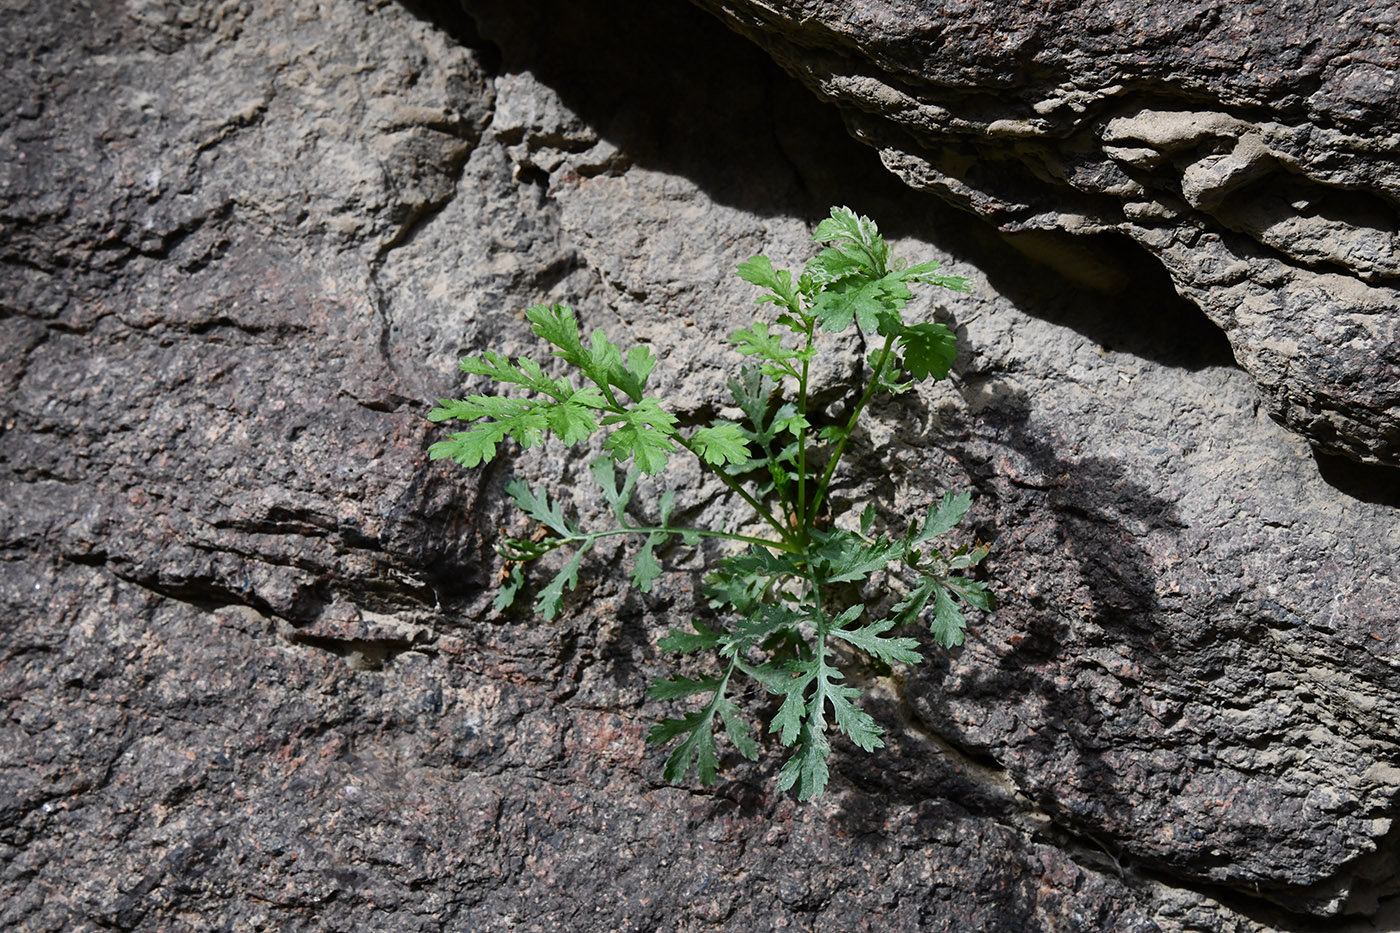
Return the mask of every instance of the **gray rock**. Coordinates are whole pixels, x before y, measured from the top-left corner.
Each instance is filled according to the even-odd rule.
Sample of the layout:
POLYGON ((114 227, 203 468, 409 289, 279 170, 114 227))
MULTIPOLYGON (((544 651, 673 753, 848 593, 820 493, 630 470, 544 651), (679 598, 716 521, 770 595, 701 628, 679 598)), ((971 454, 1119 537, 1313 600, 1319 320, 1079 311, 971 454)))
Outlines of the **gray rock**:
POLYGON ((1390 2, 1238 4, 1209 0, 1150 5, 1122 2, 1031 4, 887 2, 696 0, 760 46, 843 114, 853 134, 879 150, 883 163, 907 182, 985 216, 1004 230, 1125 234, 1162 262, 1179 292, 1195 303, 1226 333, 1238 363, 1258 382, 1271 414, 1323 451, 1367 462, 1400 465, 1400 178, 1394 168, 1400 148, 1400 14, 1390 2))
MULTIPOLYGON (((0 927, 23 930, 362 929, 1306 930, 1368 923, 1395 882, 1398 500, 1385 472, 1322 457, 1258 412, 1266 400, 1219 333, 1151 266, 1083 250, 1084 275, 1115 269, 1135 286, 1132 303, 1085 290, 1028 262, 979 223, 896 181, 825 109, 751 47, 687 4, 639 4, 626 18, 597 3, 473 4, 470 19, 444 5, 211 3, 9 6, 0 15, 6 95, 0 108, 0 927), (643 599, 612 572, 625 547, 592 558, 557 621, 491 611, 497 528, 517 524, 501 488, 512 475, 576 492, 582 521, 599 518, 582 459, 545 446, 469 473, 426 460, 431 399, 461 390, 456 357, 490 347, 514 353, 534 346, 519 312, 539 300, 572 302, 587 325, 657 350, 661 390, 689 417, 722 407, 727 332, 752 314, 752 294, 730 268, 760 249, 789 266, 806 260, 811 226, 835 202, 876 217, 901 252, 976 278, 976 291, 917 305, 957 326, 964 343, 954 379, 876 410, 834 504, 844 510, 873 497, 894 521, 953 487, 977 494, 969 535, 994 543, 989 575, 1002 602, 958 651, 893 675, 851 667, 890 743, 873 756, 838 743, 831 791, 815 806, 773 793, 777 743, 754 765, 736 759, 718 786, 664 786, 645 730, 668 709, 644 698, 646 684, 673 668, 656 641, 695 612, 699 559, 677 550, 655 592, 643 599)), ((678 469, 683 507, 716 518, 734 514, 720 489, 678 469)), ((836 353, 822 398, 839 407, 858 347, 836 353)), ((1198 200, 1231 171, 1198 176, 1198 200)))

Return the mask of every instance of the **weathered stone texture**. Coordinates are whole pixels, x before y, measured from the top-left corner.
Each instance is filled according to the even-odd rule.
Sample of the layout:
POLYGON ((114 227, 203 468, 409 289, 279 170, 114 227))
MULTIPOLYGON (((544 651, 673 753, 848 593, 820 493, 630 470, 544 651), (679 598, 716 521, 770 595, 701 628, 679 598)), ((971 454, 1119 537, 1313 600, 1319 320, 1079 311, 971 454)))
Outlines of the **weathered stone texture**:
MULTIPOLYGON (((1260 412, 1273 397, 1233 361, 1230 343, 1140 254, 1108 253, 1129 293, 1091 293, 1028 262, 977 221, 903 185, 764 55, 688 4, 570 2, 441 4, 210 3, 10 3, 0 9, 5 95, 0 109, 0 928, 25 930, 212 929, 1255 931, 1341 929, 1394 890, 1400 663, 1400 498, 1384 470, 1323 457, 1260 412), (896 520, 953 487, 974 490, 971 534, 993 543, 988 573, 1002 603, 957 651, 889 677, 853 667, 890 744, 873 756, 838 742, 829 794, 814 806, 772 793, 778 747, 710 789, 664 786, 644 732, 665 711, 643 693, 672 664, 655 642, 696 611, 697 559, 677 551, 653 595, 630 594, 610 570, 625 551, 600 549, 555 623, 490 610, 494 536, 512 517, 501 487, 512 476, 578 488, 581 518, 597 518, 582 461, 546 446, 469 473, 426 461, 430 400, 460 388, 453 365, 464 352, 531 347, 521 308, 561 300, 624 343, 650 341, 662 363, 654 379, 687 418, 722 407, 726 333, 751 314, 752 293, 730 270, 758 250, 794 266, 810 255, 810 226, 836 202, 875 216, 905 256, 939 258, 976 287, 917 307, 956 326, 964 342, 953 379, 875 410, 836 506, 874 499, 896 520)), ((718 518, 731 513, 721 490, 678 470, 683 507, 718 518)), ((825 371, 822 398, 840 407, 855 346, 825 371)))
POLYGON ((1242 3, 1208 0, 1145 4, 1120 0, 1039 3, 801 0, 696 0, 769 51, 783 66, 840 108, 854 134, 879 150, 885 164, 908 183, 976 211, 1007 231, 1117 232, 1128 235, 1159 259, 1179 289, 1225 331, 1239 363, 1261 385, 1271 413, 1320 449, 1370 462, 1400 465, 1400 132, 1400 11, 1389 1, 1242 3))

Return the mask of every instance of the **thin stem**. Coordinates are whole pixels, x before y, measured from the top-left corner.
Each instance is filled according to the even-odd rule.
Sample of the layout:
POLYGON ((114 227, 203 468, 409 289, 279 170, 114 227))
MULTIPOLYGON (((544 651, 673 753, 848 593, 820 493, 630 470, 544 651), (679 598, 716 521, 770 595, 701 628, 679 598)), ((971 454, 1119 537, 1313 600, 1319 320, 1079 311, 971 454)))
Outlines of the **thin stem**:
MULTIPOLYGON (((799 460, 798 493, 796 519, 802 544, 805 548, 809 541, 806 501, 806 461, 807 429, 805 425, 799 429, 799 460)), ((806 342, 799 388, 799 415, 806 421, 810 355, 814 336, 815 321, 807 322, 806 342)))
POLYGON ((895 335, 891 334, 887 338, 878 358, 871 378, 863 394, 858 402, 832 455, 818 487, 810 513, 815 516, 826 495, 830 481, 836 466, 843 453, 847 443, 864 408, 880 384, 884 370, 892 351, 895 335))
POLYGON ((754 509, 755 513, 776 530, 784 541, 795 545, 791 534, 777 518, 731 477, 711 465, 688 440, 677 433, 672 436, 680 445, 695 455, 704 468, 708 469, 715 475, 732 491, 739 495, 754 509))
POLYGON ((562 543, 575 541, 594 540, 601 538, 629 534, 648 534, 660 532, 673 534, 726 539, 770 548, 790 553, 801 553, 797 546, 789 542, 705 529, 685 528, 670 526, 628 526, 596 532, 587 532, 558 539, 562 543))

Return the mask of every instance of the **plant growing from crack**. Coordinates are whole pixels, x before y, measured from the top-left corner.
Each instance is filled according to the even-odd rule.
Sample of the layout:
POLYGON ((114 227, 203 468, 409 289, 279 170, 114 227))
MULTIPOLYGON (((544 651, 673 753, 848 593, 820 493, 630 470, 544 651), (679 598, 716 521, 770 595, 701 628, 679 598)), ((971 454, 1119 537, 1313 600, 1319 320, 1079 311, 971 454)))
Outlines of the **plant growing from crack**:
POLYGON ((719 767, 715 733, 722 730, 739 754, 756 760, 759 743, 732 698, 737 674, 750 678, 781 699, 767 726, 792 753, 781 768, 777 785, 805 800, 821 795, 827 783, 831 725, 868 752, 882 746, 880 725, 855 702, 860 695, 832 659, 839 641, 885 665, 919 663, 918 639, 894 633, 915 619, 928 618, 935 641, 946 648, 962 643, 966 623, 962 607, 991 608, 987 585, 964 575, 989 553, 985 545, 938 549, 934 540, 954 527, 972 503, 968 493, 948 494, 895 534, 874 534, 877 510, 867 504, 856 528, 840 528, 823 520, 834 475, 872 398, 946 376, 956 355, 955 334, 938 322, 905 323, 902 313, 918 283, 966 291, 966 279, 941 273, 936 262, 909 265, 892 258, 873 221, 838 207, 817 228, 812 239, 826 245, 795 278, 760 254, 736 267, 740 277, 766 291, 757 301, 773 312, 729 336, 738 353, 753 359, 727 386, 742 417, 684 431, 661 399, 645 394, 656 361, 648 347, 635 346, 626 355, 600 331, 584 340, 573 312, 565 305, 531 307, 526 314, 533 330, 582 380, 548 374, 542 362, 490 352, 462 361, 461 368, 519 393, 442 400, 429 419, 475 422, 471 427, 431 446, 429 456, 475 467, 492 459, 504 438, 532 448, 550 434, 573 446, 603 431, 605 455, 590 467, 617 523, 584 531, 544 489, 513 480, 506 491, 542 532, 527 538, 503 537, 496 547, 510 569, 494 604, 507 609, 524 584, 523 566, 557 549, 573 549, 566 563, 538 593, 536 608, 546 621, 558 615, 565 590, 574 588, 584 554, 605 538, 630 535, 640 541, 631 568, 631 581, 645 594, 662 572, 656 550, 672 538, 694 548, 706 537, 732 543, 705 579, 704 595, 714 614, 664 636, 659 646, 677 653, 713 652, 716 672, 702 677, 672 676, 652 685, 647 695, 660 701, 699 697, 700 706, 651 728, 649 743, 679 743, 663 765, 666 780, 679 783, 694 765, 702 785, 714 782, 719 767), (657 493, 649 519, 635 519, 639 476, 661 474, 677 452, 692 455, 752 511, 752 522, 725 529, 687 527, 674 522, 676 493, 668 489, 657 493), (854 326, 877 342, 846 417, 818 430, 811 392, 812 365, 830 336, 854 326), (913 583, 880 618, 854 591, 882 570, 913 583), (616 467, 631 463, 619 485, 616 467), (767 535, 740 533, 756 525, 767 535))

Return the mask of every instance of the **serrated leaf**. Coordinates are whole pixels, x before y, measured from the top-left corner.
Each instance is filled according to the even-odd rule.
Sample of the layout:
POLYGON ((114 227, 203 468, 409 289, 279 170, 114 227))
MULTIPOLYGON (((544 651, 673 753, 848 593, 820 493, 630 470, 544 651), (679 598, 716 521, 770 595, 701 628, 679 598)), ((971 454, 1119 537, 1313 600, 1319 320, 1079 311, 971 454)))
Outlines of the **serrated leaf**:
POLYGON ((912 529, 908 539, 911 545, 922 543, 947 532, 955 526, 970 507, 972 502, 970 493, 964 492, 956 494, 947 492, 939 503, 930 506, 922 527, 916 530, 912 529))
POLYGON ((576 533, 577 527, 567 519, 562 510, 562 504, 557 502, 551 504, 543 485, 532 491, 527 484, 519 480, 514 480, 506 484, 505 489, 520 509, 533 519, 554 531, 563 537, 570 537, 576 533))
POLYGON ((635 406, 622 414, 609 414, 601 421, 605 425, 616 425, 604 443, 604 448, 612 453, 619 462, 630 457, 644 473, 653 474, 661 472, 666 466, 668 453, 676 448, 670 436, 674 431, 675 417, 660 407, 657 399, 645 398, 635 406))
POLYGON ((827 532, 812 530, 812 537, 819 545, 815 557, 819 563, 822 581, 826 583, 853 582, 865 579, 872 573, 881 570, 905 552, 904 541, 891 541, 882 537, 872 542, 867 542, 852 533, 838 529, 827 532))
POLYGON ((573 311, 569 306, 562 304, 547 306, 540 304, 527 308, 526 316, 532 325, 531 329, 538 336, 556 347, 555 354, 581 369, 587 369, 588 359, 581 342, 577 320, 573 311))
POLYGON ((797 750, 784 764, 779 774, 777 789, 783 791, 796 787, 798 800, 809 800, 822 794, 829 780, 829 773, 826 760, 830 753, 830 746, 824 732, 804 726, 797 750))
POLYGON ((782 694, 786 685, 792 678, 791 672, 784 666, 766 662, 757 664, 750 664, 739 658, 736 662, 737 668, 756 680, 771 693, 782 694))
POLYGON ((858 216, 847 207, 832 208, 830 216, 819 224, 812 237, 813 241, 839 244, 838 248, 849 255, 862 257, 868 261, 870 274, 881 276, 887 272, 888 249, 875 223, 865 216, 858 216))
POLYGON ((758 747, 753 735, 751 727, 737 716, 737 710, 733 704, 726 700, 719 704, 717 711, 726 732, 731 742, 742 756, 750 760, 758 760, 758 747))
POLYGON ((918 618, 922 615, 929 600, 934 596, 935 584, 931 578, 925 577, 892 608, 894 624, 903 624, 918 618))
POLYGON ((524 581, 523 571, 519 563, 512 563, 509 568, 507 579, 500 584, 497 595, 493 602, 493 608, 498 612, 504 612, 512 606, 516 596, 523 585, 524 581))
POLYGON ((582 557, 589 549, 592 542, 585 542, 575 552, 565 565, 539 594, 536 609, 545 621, 550 621, 558 614, 565 589, 574 589, 577 585, 577 576, 582 557))
POLYGON ((681 783, 694 761, 700 782, 706 785, 714 783, 717 771, 717 754, 711 726, 712 708, 704 711, 687 713, 681 720, 665 719, 649 731, 647 738, 648 744, 664 744, 682 735, 689 735, 671 754, 663 767, 663 778, 670 783, 681 783))
POLYGON ((936 271, 941 268, 941 264, 935 261, 929 261, 898 271, 904 281, 935 285, 956 291, 967 292, 971 291, 970 281, 965 277, 947 274, 936 271))
POLYGON ((748 328, 738 329, 731 333, 729 342, 736 344, 736 351, 745 356, 758 356, 777 364, 782 372, 797 378, 799 373, 786 361, 798 358, 799 352, 784 346, 781 338, 771 333, 764 322, 756 322, 748 328))
POLYGON ((590 473, 595 482, 599 486, 619 523, 625 524, 625 510, 631 499, 638 476, 638 470, 628 470, 620 489, 616 482, 616 461, 610 457, 599 457, 590 462, 590 473))
POLYGON ((956 336, 945 326, 931 321, 902 327, 897 341, 903 356, 903 368, 918 383, 932 376, 935 380, 945 378, 956 359, 956 336))
POLYGON ((709 677, 694 679, 679 675, 674 675, 666 679, 654 682, 646 692, 648 698, 657 700, 676 699, 703 693, 713 693, 721 684, 721 678, 709 677))
POLYGON ((934 609, 930 630, 938 643, 944 647, 954 647, 963 643, 966 624, 965 618, 944 587, 935 584, 934 609))
POLYGON ((878 279, 879 275, 868 258, 859 253, 852 255, 835 248, 826 248, 808 262, 804 270, 804 277, 812 286, 823 287, 856 276, 878 279))
POLYGON ((721 466, 727 463, 743 463, 749 461, 750 457, 745 435, 739 425, 729 422, 719 422, 713 426, 697 430, 690 439, 704 461, 712 465, 721 466))
POLYGON ((868 713, 853 704, 851 700, 860 696, 860 691, 856 688, 832 683, 827 689, 827 698, 831 704, 835 721, 838 727, 859 746, 868 752, 884 745, 880 737, 883 731, 868 713))
POLYGON ((692 620, 693 632, 687 632, 674 628, 658 642, 658 647, 669 652, 690 653, 708 648, 718 647, 722 641, 721 634, 711 629, 698 620, 692 620))
POLYGON ((967 604, 984 611, 989 611, 994 607, 995 601, 985 582, 973 581, 958 577, 950 577, 945 581, 948 588, 953 591, 967 604))
POLYGON ((589 408, 576 404, 572 400, 550 406, 544 411, 549 429, 567 445, 573 445, 587 439, 598 427, 598 423, 593 417, 589 408))
POLYGON ((887 664, 900 663, 919 663, 923 658, 917 650, 918 640, 910 637, 887 637, 883 634, 895 626, 897 619, 892 617, 855 630, 833 629, 830 633, 865 651, 869 655, 887 664))
POLYGON ((661 575, 662 569, 655 557, 654 552, 655 545, 666 538, 665 532, 653 532, 645 540, 633 566, 632 575, 632 581, 639 591, 643 593, 649 593, 655 580, 661 575))
POLYGON ((793 628, 808 620, 808 615, 783 604, 771 603, 758 603, 749 614, 734 623, 734 628, 726 634, 721 652, 722 656, 730 657, 765 639, 777 631, 787 628, 793 628))
POLYGON ((896 312, 912 296, 907 287, 891 275, 878 279, 851 277, 832 284, 819 293, 814 301, 813 309, 823 329, 835 333, 843 332, 854 320, 864 333, 875 333, 881 330, 881 318, 896 312))
POLYGON ((869 532, 877 515, 877 511, 873 503, 867 504, 860 517, 860 530, 862 535, 868 535, 869 532))
POLYGON ((770 732, 777 732, 784 745, 792 745, 801 734, 806 706, 804 695, 805 687, 812 679, 810 675, 804 678, 793 678, 786 685, 786 696, 770 723, 770 732))
POLYGON ((454 433, 444 440, 436 442, 428 448, 429 460, 450 459, 464 467, 473 468, 494 458, 497 446, 506 433, 506 426, 492 422, 465 432, 454 433))
POLYGON ((646 384, 656 365, 656 360, 649 347, 638 345, 629 351, 627 362, 627 371, 635 382, 637 391, 633 396, 634 400, 639 400, 643 397, 646 384))
POLYGON ((757 299, 758 303, 770 302, 788 307, 795 313, 799 310, 797 295, 792 282, 791 273, 785 270, 774 270, 768 257, 759 254, 736 266, 736 272, 742 279, 767 290, 771 293, 757 299))

